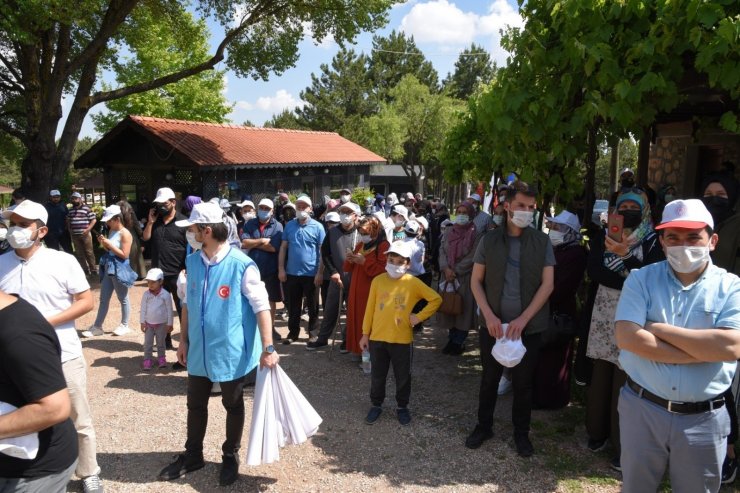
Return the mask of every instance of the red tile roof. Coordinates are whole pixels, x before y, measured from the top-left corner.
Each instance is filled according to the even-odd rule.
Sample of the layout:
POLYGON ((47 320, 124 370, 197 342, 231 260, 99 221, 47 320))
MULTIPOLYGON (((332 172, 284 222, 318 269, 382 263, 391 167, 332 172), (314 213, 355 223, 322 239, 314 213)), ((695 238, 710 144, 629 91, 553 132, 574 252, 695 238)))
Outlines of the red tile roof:
POLYGON ((129 116, 130 120, 189 158, 195 163, 201 166, 220 166, 281 164, 386 163, 384 158, 332 132, 305 131, 251 127, 227 124, 218 124, 138 116, 129 116))

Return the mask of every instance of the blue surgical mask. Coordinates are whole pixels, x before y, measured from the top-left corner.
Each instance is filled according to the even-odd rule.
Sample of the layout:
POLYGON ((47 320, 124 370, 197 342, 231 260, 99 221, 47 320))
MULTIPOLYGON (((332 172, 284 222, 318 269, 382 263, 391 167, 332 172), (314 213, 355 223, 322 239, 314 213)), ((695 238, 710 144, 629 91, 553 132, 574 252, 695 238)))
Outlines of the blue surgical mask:
POLYGON ((272 212, 268 211, 258 210, 257 215, 260 221, 264 222, 268 220, 271 216, 272 212))

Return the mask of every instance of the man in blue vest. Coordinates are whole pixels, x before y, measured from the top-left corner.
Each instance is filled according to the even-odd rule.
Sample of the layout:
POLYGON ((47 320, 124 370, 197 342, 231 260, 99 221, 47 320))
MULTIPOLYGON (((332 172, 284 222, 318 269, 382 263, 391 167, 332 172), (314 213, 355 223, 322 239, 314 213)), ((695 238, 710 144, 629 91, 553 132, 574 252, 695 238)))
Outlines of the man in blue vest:
POLYGON ((498 387, 504 367, 491 354, 493 346, 503 338, 515 341, 520 339, 526 350, 524 357, 512 370, 513 399, 512 412, 515 445, 519 456, 530 457, 535 451, 529 439, 534 374, 542 341, 540 336, 549 326, 549 297, 553 289, 555 257, 549 237, 531 226, 536 205, 535 191, 526 183, 517 180, 507 194, 505 226, 489 231, 479 243, 475 255, 470 287, 480 310, 480 353, 482 368, 477 425, 465 442, 468 448, 474 449, 493 436, 493 416, 497 398, 498 387), (502 324, 508 324, 505 333, 502 324))
POLYGON ((222 446, 223 460, 220 476, 220 485, 231 485, 238 477, 238 453, 244 428, 245 412, 242 392, 247 374, 259 364, 263 367, 275 367, 279 358, 273 347, 269 299, 256 264, 239 250, 228 244, 228 228, 224 221, 224 212, 217 204, 201 203, 194 206, 189 219, 176 222, 179 227, 188 227, 187 234, 202 244, 202 249, 186 258, 187 288, 182 308, 182 339, 177 351, 178 361, 188 369, 187 410, 187 437, 184 453, 160 472, 159 479, 172 480, 203 467, 203 442, 207 425, 209 396, 213 382, 221 383, 222 403, 227 412, 226 425, 226 439, 222 446))

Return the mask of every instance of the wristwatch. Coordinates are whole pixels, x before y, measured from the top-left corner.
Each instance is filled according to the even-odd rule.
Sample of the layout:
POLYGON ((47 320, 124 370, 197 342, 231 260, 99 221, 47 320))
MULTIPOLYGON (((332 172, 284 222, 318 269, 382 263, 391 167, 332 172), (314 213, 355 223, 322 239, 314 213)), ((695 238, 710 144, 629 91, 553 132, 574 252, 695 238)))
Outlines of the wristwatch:
POLYGON ((269 345, 264 349, 264 353, 269 354, 271 354, 275 352, 275 349, 273 345, 271 345, 273 344, 269 345))

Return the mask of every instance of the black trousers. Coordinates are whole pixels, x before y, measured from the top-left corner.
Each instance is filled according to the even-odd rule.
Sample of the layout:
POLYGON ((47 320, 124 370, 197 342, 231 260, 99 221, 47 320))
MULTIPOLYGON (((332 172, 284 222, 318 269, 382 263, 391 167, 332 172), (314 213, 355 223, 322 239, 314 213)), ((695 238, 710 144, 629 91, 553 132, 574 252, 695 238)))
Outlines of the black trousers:
POLYGON ((371 380, 370 399, 373 406, 381 406, 386 396, 386 380, 390 365, 392 364, 396 386, 396 400, 398 408, 404 408, 408 406, 411 389, 411 367, 413 356, 413 344, 401 344, 378 341, 370 341, 371 373, 371 380))
MULTIPOLYGON (((207 427, 208 415, 208 403, 213 382, 205 377, 188 375, 187 402, 187 438, 185 446, 187 455, 202 456, 203 452, 203 443, 207 427)), ((224 454, 235 454, 239 451, 242 437, 245 419, 245 409, 243 397, 243 389, 245 382, 245 377, 241 377, 235 380, 227 382, 220 382, 222 404, 227 413, 226 420, 226 439, 221 447, 224 454)))
MULTIPOLYGON (((173 276, 164 276, 163 281, 163 286, 171 295, 174 301, 179 320, 181 321, 181 315, 182 311, 179 297, 177 293, 177 280, 178 276, 177 275, 173 276)), ((172 340, 171 333, 166 334, 166 342, 169 348, 172 344, 172 340)))
POLYGON ((300 327, 302 307, 304 297, 308 299, 307 306, 309 318, 308 327, 308 332, 312 332, 318 328, 317 304, 312 300, 315 300, 316 288, 314 284, 314 276, 296 276, 288 275, 285 285, 285 293, 289 317, 288 326, 289 330, 288 337, 293 338, 297 338, 300 333, 300 327))
MULTIPOLYGON (((512 420, 515 435, 527 435, 530 430, 531 414, 533 398, 533 381, 538 359, 539 351, 542 344, 540 334, 522 336, 522 342, 527 350, 521 362, 510 370, 513 390, 512 420)), ((486 327, 479 327, 480 347, 482 370, 479 398, 478 419, 479 425, 490 430, 493 425, 493 416, 498 394, 498 385, 503 372, 504 368, 490 353, 497 339, 490 336, 486 327)))
POLYGON ((727 441, 728 445, 733 444, 738 440, 738 420, 737 409, 734 396, 732 390, 732 385, 724 393, 725 401, 725 405, 727 408, 730 420, 730 435, 728 435, 727 441))

